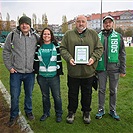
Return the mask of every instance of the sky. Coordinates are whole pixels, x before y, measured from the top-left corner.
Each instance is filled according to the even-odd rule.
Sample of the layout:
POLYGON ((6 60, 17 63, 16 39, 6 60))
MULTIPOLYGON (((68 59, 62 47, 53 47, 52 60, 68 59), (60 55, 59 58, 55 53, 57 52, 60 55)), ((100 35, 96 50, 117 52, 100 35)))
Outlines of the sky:
POLYGON ((31 18, 32 18, 33 13, 36 14, 37 18, 37 23, 40 23, 41 19, 43 14, 46 14, 48 19, 48 24, 62 24, 62 16, 66 15, 67 21, 72 20, 77 16, 82 14, 86 15, 90 15, 93 13, 101 13, 101 1, 102 1, 102 12, 107 12, 111 11, 111 12, 115 11, 128 10, 133 10, 133 0, 5 0, 0 0, 0 11, 2 15, 2 19, 5 20, 6 20, 7 14, 8 12, 10 16, 10 20, 14 20, 17 21, 17 16, 21 17, 23 14, 24 13, 31 18))

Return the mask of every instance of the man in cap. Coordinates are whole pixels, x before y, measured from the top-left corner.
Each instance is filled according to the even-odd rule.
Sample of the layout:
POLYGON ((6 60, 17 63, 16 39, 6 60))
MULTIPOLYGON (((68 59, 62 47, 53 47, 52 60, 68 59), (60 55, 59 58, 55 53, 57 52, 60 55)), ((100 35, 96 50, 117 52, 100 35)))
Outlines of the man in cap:
POLYGON ((105 95, 107 80, 108 77, 109 79, 109 92, 110 90, 109 99, 109 113, 111 117, 117 120, 120 120, 120 117, 117 115, 116 110, 116 106, 117 90, 119 78, 119 74, 122 78, 123 77, 126 75, 126 56, 124 42, 122 36, 113 29, 114 21, 113 17, 109 16, 106 16, 103 20, 103 27, 104 29, 99 33, 99 37, 104 48, 104 51, 102 56, 98 63, 97 70, 99 84, 98 99, 98 112, 96 115, 96 119, 101 119, 102 117, 105 113, 104 102, 105 104, 105 95))
POLYGON ((34 115, 32 113, 32 92, 34 85, 35 74, 33 72, 33 67, 34 55, 36 47, 37 41, 39 37, 31 27, 31 20, 30 18, 26 16, 22 16, 19 20, 19 26, 11 32, 8 35, 6 39, 4 48, 3 53, 3 57, 4 63, 7 69, 9 70, 10 74, 10 89, 11 101, 10 118, 8 123, 7 123, 9 127, 12 127, 16 122, 18 118, 19 114, 19 98, 21 90, 21 85, 23 81, 25 95, 24 102, 24 107, 25 113, 27 117, 29 120, 33 120, 34 119, 34 115))

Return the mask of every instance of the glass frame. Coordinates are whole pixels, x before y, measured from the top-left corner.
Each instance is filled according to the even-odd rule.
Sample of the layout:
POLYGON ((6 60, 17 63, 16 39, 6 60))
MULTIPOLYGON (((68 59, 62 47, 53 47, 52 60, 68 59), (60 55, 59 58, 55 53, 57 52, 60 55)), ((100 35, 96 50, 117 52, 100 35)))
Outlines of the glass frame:
POLYGON ((79 46, 75 46, 75 64, 87 64, 89 60, 89 46, 81 46, 77 45, 79 46))

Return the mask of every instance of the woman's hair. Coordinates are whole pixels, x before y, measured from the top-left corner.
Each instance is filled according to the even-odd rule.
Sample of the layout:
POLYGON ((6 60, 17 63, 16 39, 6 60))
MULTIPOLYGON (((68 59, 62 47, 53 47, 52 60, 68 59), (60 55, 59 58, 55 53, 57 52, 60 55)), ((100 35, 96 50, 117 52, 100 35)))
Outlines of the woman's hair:
POLYGON ((52 31, 50 28, 47 27, 42 30, 39 42, 40 45, 44 44, 43 36, 43 32, 46 30, 49 30, 51 35, 51 42, 56 43, 57 43, 57 40, 56 40, 52 31))

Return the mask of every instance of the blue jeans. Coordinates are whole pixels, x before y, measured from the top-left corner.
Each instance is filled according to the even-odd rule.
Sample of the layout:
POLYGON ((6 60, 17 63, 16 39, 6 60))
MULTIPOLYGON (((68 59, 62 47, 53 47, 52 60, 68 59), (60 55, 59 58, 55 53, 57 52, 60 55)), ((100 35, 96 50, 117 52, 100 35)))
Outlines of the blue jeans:
POLYGON ((24 107, 25 113, 28 113, 32 112, 32 93, 34 85, 35 79, 35 74, 33 73, 10 73, 10 90, 11 98, 11 102, 10 117, 12 118, 16 118, 19 114, 19 98, 21 91, 21 85, 23 81, 25 95, 24 102, 24 107))
POLYGON ((54 105, 56 116, 61 116, 63 112, 62 109, 62 103, 60 89, 60 78, 59 76, 51 77, 44 77, 40 75, 38 75, 37 78, 38 83, 40 87, 42 95, 43 110, 43 114, 48 115, 46 116, 50 116, 50 110, 51 106, 50 99, 50 88, 51 90, 54 101, 54 105))

